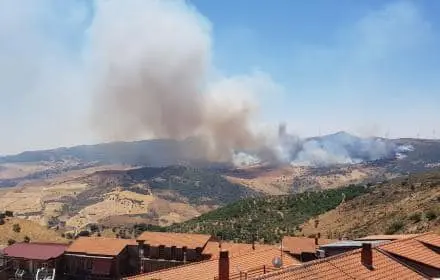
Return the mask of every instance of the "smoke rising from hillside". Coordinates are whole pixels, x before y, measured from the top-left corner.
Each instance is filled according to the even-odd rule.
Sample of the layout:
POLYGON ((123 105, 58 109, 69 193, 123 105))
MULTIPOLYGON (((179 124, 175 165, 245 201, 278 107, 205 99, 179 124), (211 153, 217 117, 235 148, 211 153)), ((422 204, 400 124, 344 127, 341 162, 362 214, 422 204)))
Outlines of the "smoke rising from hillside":
POLYGON ((93 117, 93 124, 106 140, 124 140, 140 137, 167 138, 181 140, 196 136, 201 154, 212 160, 231 160, 232 150, 259 147, 262 143, 251 128, 257 109, 255 96, 261 83, 273 83, 269 76, 259 73, 238 77, 208 77, 216 70, 211 61, 211 28, 209 22, 195 10, 182 1, 99 1, 94 20, 90 28, 91 50, 90 57, 94 58, 93 71, 97 71, 93 117))

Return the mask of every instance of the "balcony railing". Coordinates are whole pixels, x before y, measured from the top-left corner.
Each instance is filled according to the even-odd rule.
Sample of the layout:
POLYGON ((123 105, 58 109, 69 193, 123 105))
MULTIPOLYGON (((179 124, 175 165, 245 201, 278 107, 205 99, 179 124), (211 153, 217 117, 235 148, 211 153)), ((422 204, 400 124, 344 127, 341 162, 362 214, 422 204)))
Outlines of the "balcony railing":
MULTIPOLYGON (((251 279, 258 276, 275 271, 278 269, 276 267, 270 266, 263 265, 263 266, 258 267, 250 269, 250 270, 239 272, 229 275, 229 280, 246 280, 251 279)), ((219 277, 214 277, 214 280, 219 280, 219 277)))

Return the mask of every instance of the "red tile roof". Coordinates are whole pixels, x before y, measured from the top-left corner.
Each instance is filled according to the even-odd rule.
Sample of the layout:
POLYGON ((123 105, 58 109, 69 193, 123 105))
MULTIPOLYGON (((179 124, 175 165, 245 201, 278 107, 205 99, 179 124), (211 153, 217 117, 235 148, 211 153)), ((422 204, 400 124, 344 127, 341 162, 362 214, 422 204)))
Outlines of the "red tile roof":
POLYGON ((34 260, 46 260, 53 259, 59 257, 64 253, 68 246, 67 244, 45 243, 16 243, 5 248, 3 254, 8 257, 16 258, 20 258, 34 260))
POLYGON ((424 264, 431 266, 435 268, 440 269, 440 254, 439 254, 432 250, 422 243, 424 239, 428 243, 440 243, 440 235, 429 233, 430 234, 418 235, 417 237, 406 239, 400 240, 379 246, 380 249, 397 256, 401 257, 424 264))
MULTIPOLYGON (((315 238, 299 237, 285 236, 282 241, 283 243, 283 250, 292 254, 300 254, 303 252, 311 253, 315 253, 317 248, 315 244, 315 238)), ((318 246, 320 245, 324 245, 332 243, 338 241, 338 240, 325 239, 319 238, 318 241, 318 246)))
POLYGON ((439 247, 440 249, 440 236, 436 234, 428 233, 430 234, 425 234, 417 236, 415 239, 423 243, 428 244, 432 246, 439 247))
POLYGON ((105 237, 79 237, 67 248, 66 253, 75 254, 97 255, 100 256, 116 256, 120 254, 124 250, 127 245, 137 245, 136 241, 132 239, 105 238, 105 237))
MULTIPOLYGON (((137 280, 150 280, 154 279, 167 280, 214 280, 214 277, 218 276, 218 259, 205 261, 154 272, 126 278, 126 279, 137 280)), ((265 265, 268 270, 275 269, 272 264, 272 261, 274 257, 280 256, 280 250, 275 248, 270 248, 268 249, 264 249, 256 250, 252 252, 234 257, 230 257, 230 272, 231 276, 240 271, 245 272, 257 268, 261 268, 265 265)), ((285 266, 299 265, 300 263, 293 258, 286 254, 283 254, 283 261, 285 266)), ((259 273, 263 273, 262 268, 259 273)))
POLYGON ((355 239, 358 240, 398 240, 411 238, 419 236, 421 234, 402 234, 400 235, 372 235, 361 238, 355 239))
POLYGON ((168 247, 177 246, 175 247, 181 248, 185 247, 194 249, 197 248, 204 248, 207 242, 211 239, 211 235, 199 234, 178 233, 162 232, 143 232, 136 240, 143 240, 147 244, 151 246, 157 247, 161 245, 168 247))
POLYGON ((392 259, 376 249, 372 249, 373 263, 373 269, 366 268, 361 262, 361 248, 350 252, 323 259, 310 262, 298 267, 287 268, 280 271, 254 278, 256 280, 345 280, 351 279, 367 280, 385 280, 390 279, 409 280, 426 279, 409 268, 392 259))
MULTIPOLYGON (((221 248, 219 248, 219 242, 215 241, 209 241, 206 245, 202 253, 204 255, 210 256, 210 259, 218 259, 220 250, 225 250, 229 252, 229 257, 233 257, 249 253, 254 251, 252 244, 239 243, 227 242, 221 242, 221 248)), ((254 244, 255 250, 266 249, 274 249, 279 248, 273 245, 259 244, 254 244)))

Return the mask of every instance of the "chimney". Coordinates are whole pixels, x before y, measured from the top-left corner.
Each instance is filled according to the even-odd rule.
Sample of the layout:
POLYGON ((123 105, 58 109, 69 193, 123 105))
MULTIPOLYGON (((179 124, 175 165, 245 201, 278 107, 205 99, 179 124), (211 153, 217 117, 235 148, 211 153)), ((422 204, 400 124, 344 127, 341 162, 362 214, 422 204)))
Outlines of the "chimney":
POLYGON ((229 280, 229 256, 228 251, 221 251, 219 257, 218 280, 229 280))
POLYGON ((366 267, 369 269, 372 269, 373 267, 372 248, 372 247, 371 243, 364 243, 362 244, 361 257, 361 263, 366 267))

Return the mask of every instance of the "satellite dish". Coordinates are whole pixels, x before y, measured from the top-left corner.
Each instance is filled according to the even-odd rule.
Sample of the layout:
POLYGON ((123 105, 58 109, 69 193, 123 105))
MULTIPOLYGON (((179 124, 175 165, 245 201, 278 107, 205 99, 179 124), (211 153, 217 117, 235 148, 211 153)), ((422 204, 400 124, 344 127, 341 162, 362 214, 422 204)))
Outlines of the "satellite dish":
POLYGON ((281 268, 283 264, 281 259, 278 255, 277 257, 274 257, 272 261, 273 266, 277 268, 281 268))

